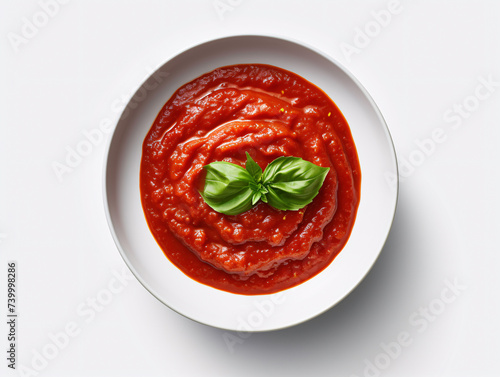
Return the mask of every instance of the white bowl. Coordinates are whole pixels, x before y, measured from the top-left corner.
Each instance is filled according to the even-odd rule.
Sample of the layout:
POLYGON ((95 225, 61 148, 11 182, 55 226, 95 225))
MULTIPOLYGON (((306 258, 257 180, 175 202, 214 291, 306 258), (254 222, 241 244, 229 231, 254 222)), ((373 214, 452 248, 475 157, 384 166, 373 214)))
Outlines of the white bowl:
POLYGON ((211 41, 190 48, 170 59, 144 82, 123 111, 107 147, 104 175, 104 201, 107 218, 112 235, 123 258, 135 276, 151 294, 173 310, 195 321, 219 328, 240 331, 266 331, 289 327, 307 320, 329 309, 340 301, 356 287, 372 267, 385 243, 394 217, 397 200, 397 182, 390 186, 386 177, 398 177, 395 152, 388 129, 377 106, 355 77, 337 62, 316 50, 293 41, 267 36, 234 36, 211 41), (258 63, 274 65, 294 72, 321 88, 337 105, 348 121, 358 152, 362 175, 361 198, 354 228, 346 246, 327 268, 314 277, 300 285, 275 294, 251 296, 228 293, 199 283, 185 275, 171 263, 158 246, 149 229, 142 209, 139 186, 139 173, 143 141, 159 111, 176 89, 195 78, 220 66, 245 63, 258 63))

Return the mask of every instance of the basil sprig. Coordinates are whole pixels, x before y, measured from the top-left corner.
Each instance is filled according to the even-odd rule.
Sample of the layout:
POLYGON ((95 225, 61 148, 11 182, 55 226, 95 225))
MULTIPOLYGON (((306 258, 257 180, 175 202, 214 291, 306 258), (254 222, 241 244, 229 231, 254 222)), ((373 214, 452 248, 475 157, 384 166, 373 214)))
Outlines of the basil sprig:
POLYGON ((260 200, 280 210, 298 210, 310 203, 318 193, 330 168, 321 167, 297 157, 280 157, 271 162, 263 171, 246 151, 247 160, 244 168, 228 162, 220 161, 211 163, 205 166, 206 176, 204 189, 200 193, 207 204, 216 211, 228 215, 237 215, 250 209, 260 200))

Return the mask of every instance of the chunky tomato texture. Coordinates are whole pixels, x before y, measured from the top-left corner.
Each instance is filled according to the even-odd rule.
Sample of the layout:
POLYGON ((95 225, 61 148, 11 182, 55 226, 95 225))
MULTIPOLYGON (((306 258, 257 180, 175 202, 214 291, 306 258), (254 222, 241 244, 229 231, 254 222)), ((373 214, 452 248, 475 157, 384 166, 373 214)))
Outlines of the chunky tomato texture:
POLYGON ((361 174, 356 150, 348 124, 340 111, 331 99, 317 87, 294 73, 273 66, 252 64, 222 67, 204 75, 179 88, 162 108, 144 141, 140 175, 140 187, 144 212, 152 233, 168 259, 190 277, 204 284, 233 293, 250 295, 274 293, 297 285, 311 278, 329 265, 346 244, 354 223, 360 195, 361 174), (247 151, 262 169, 280 156, 295 156, 330 169, 322 188, 311 204, 297 211, 281 211, 261 202, 250 210, 239 215, 229 216, 216 212, 204 202, 199 192, 204 183, 204 166, 215 161, 227 161, 244 167, 247 151))

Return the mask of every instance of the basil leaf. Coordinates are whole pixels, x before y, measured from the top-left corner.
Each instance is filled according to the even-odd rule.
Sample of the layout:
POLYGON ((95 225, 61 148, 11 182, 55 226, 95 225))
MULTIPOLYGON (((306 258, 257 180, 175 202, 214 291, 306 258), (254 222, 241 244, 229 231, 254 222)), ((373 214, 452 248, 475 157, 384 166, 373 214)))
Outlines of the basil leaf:
POLYGON ((229 215, 235 215, 249 210, 252 206, 252 199, 254 192, 249 186, 249 182, 253 181, 252 176, 243 168, 237 165, 230 163, 221 161, 219 162, 214 162, 203 167, 207 172, 204 189, 200 193, 206 203, 217 212, 229 215))
POLYGON ((302 208, 311 202, 318 193, 330 168, 321 167, 297 157, 280 157, 269 164, 264 171, 262 179, 264 187, 268 190, 267 196, 268 202, 271 206, 281 210, 297 210, 302 208))
POLYGON ((252 206, 253 206, 261 199, 262 195, 259 191, 253 191, 251 202, 252 206))
POLYGON ((214 162, 203 167, 207 172, 204 189, 200 193, 207 204, 216 211, 228 215, 237 215, 250 209, 260 200, 280 210, 299 210, 311 202, 318 193, 330 168, 321 167, 297 157, 280 157, 270 163, 263 171, 246 151, 247 160, 244 168, 234 164, 222 161, 214 162))
POLYGON ((253 207, 252 199, 254 192, 248 188, 242 190, 236 194, 227 199, 214 199, 206 197, 202 192, 201 194, 205 202, 212 208, 216 211, 228 215, 237 215, 247 211, 253 207))
POLYGON ((254 194, 252 198, 252 205, 255 205, 258 201, 259 199, 267 203, 267 200, 266 195, 268 191, 262 184, 251 181, 253 182, 249 182, 249 187, 253 190, 254 194))
POLYGON ((247 161, 246 162, 246 169, 256 182, 260 182, 262 175, 262 170, 258 164, 254 161, 248 152, 246 152, 247 161))

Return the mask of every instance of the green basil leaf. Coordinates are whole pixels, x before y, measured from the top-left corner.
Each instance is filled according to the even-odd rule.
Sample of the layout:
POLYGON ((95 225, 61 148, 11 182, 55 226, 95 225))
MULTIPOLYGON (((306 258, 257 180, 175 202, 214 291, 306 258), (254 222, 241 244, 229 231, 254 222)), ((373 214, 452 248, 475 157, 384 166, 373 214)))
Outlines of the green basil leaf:
POLYGON ((264 203, 268 203, 267 194, 268 193, 267 188, 265 193, 260 192, 262 193, 261 194, 260 201, 261 199, 264 203))
POLYGON ((206 197, 202 192, 201 194, 205 202, 212 208, 216 211, 228 215, 237 215, 247 211, 253 207, 252 200, 254 193, 252 190, 247 187, 229 198, 221 200, 206 197))
POLYGON ((254 181, 250 182, 249 181, 249 186, 252 190, 254 192, 254 196, 252 198, 252 205, 255 205, 258 201, 259 199, 267 203, 267 200, 266 195, 268 191, 267 190, 261 183, 257 183, 254 181))
POLYGON ((237 165, 230 163, 221 161, 219 162, 214 162, 204 167, 207 172, 204 189, 200 193, 206 203, 212 208, 218 212, 229 215, 235 215, 249 210, 252 206, 252 199, 254 192, 249 186, 249 182, 253 181, 252 176, 243 168, 237 165))
POLYGON ((251 201, 252 206, 254 205, 261 199, 262 195, 260 191, 253 191, 253 193, 251 201))
POLYGON ((207 204, 218 212, 229 215, 237 215, 250 209, 260 200, 280 210, 299 210, 311 202, 318 193, 330 169, 321 167, 297 157, 280 157, 269 164, 263 172, 259 166, 246 151, 246 169, 237 165, 222 161, 210 163, 204 167, 207 172, 204 189, 200 193, 207 204))
POLYGON ((258 164, 254 161, 248 152, 246 152, 247 161, 246 162, 246 169, 251 176, 252 176, 255 181, 255 182, 259 182, 261 180, 262 174, 262 170, 258 164))
POLYGON ((330 168, 321 167, 297 157, 280 157, 269 164, 264 171, 262 179, 264 187, 268 190, 267 198, 270 205, 281 210, 297 210, 302 208, 311 202, 318 193, 330 168))

